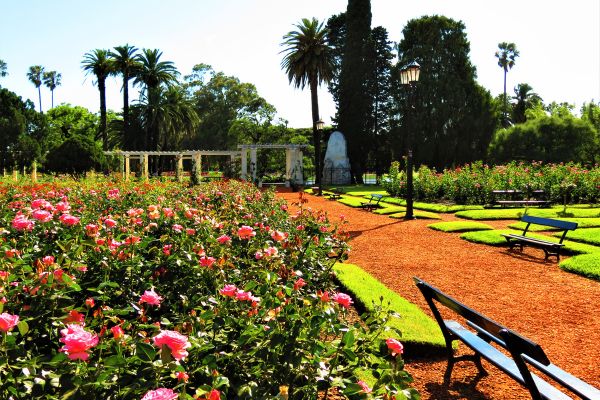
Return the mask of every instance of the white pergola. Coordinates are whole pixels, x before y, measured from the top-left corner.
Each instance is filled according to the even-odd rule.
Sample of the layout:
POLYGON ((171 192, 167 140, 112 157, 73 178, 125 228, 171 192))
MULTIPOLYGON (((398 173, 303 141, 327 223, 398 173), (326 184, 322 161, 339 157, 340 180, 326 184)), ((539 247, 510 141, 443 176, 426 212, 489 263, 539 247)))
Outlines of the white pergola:
POLYGON ((239 151, 199 150, 167 151, 106 151, 105 154, 121 156, 123 163, 123 177, 125 181, 129 180, 131 171, 129 162, 133 159, 139 161, 141 166, 141 173, 142 179, 149 179, 148 162, 148 156, 174 156, 177 162, 176 175, 178 180, 182 180, 183 162, 184 159, 192 159, 199 169, 201 166, 201 158, 204 156, 230 156, 232 163, 237 157, 241 157, 241 178, 248 181, 248 152, 250 152, 250 175, 253 182, 256 182, 257 176, 257 149, 284 149, 286 152, 286 168, 285 173, 286 185, 292 183, 299 184, 303 184, 303 178, 302 149, 307 147, 307 145, 288 144, 257 144, 249 145, 238 145, 239 151))
POLYGON ((303 184, 303 164, 302 160, 303 156, 302 149, 308 147, 307 145, 293 144, 246 144, 237 146, 241 151, 241 178, 248 181, 248 151, 250 154, 250 175, 253 182, 257 181, 257 149, 284 149, 286 152, 286 167, 285 172, 286 186, 292 184, 303 184))
POLYGON ((141 174, 143 179, 148 179, 149 175, 148 170, 148 156, 175 156, 177 165, 176 171, 178 180, 183 179, 179 172, 183 170, 183 159, 192 159, 200 169, 201 165, 201 158, 204 156, 227 156, 231 157, 231 161, 234 161, 236 157, 240 157, 240 151, 224 151, 202 150, 186 150, 182 151, 127 151, 105 152, 107 154, 115 154, 121 156, 123 161, 123 177, 128 182, 130 174, 130 159, 139 160, 141 166, 141 174))

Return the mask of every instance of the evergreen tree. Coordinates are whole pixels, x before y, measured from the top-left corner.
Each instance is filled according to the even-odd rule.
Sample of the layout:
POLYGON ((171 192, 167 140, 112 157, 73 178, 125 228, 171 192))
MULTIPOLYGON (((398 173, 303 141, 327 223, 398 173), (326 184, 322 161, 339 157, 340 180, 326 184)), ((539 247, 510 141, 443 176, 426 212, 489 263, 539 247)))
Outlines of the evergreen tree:
POLYGON ((346 136, 353 180, 358 183, 362 183, 362 174, 366 161, 364 148, 368 143, 368 139, 366 122, 369 109, 369 100, 365 93, 368 77, 368 67, 366 61, 368 47, 370 42, 371 24, 371 15, 370 0, 349 0, 346 15, 346 38, 341 66, 339 82, 338 127, 342 133, 346 136))
POLYGON ((495 129, 495 116, 492 96, 475 82, 476 70, 469 59, 470 45, 466 37, 464 23, 442 16, 426 16, 409 21, 403 30, 403 38, 399 45, 399 66, 408 64, 415 59, 421 66, 420 79, 416 86, 416 99, 414 107, 406 102, 406 89, 395 87, 398 91, 395 95, 398 117, 401 128, 396 128, 395 133, 406 137, 409 133, 413 137, 415 160, 437 168, 441 168, 455 164, 484 158, 485 154, 481 150, 486 148, 495 129), (407 127, 407 117, 414 123, 407 127))

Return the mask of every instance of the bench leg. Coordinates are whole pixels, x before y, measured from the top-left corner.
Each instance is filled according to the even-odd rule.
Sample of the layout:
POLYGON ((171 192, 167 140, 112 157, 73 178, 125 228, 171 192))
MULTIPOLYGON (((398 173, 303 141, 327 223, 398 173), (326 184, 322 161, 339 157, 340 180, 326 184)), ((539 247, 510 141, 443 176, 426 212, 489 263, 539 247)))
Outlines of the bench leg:
POLYGON ((485 376, 489 374, 482 365, 481 358, 479 354, 469 354, 458 357, 450 356, 448 362, 446 370, 444 374, 444 384, 449 385, 454 364, 460 361, 473 361, 478 370, 478 374, 481 376, 485 376))

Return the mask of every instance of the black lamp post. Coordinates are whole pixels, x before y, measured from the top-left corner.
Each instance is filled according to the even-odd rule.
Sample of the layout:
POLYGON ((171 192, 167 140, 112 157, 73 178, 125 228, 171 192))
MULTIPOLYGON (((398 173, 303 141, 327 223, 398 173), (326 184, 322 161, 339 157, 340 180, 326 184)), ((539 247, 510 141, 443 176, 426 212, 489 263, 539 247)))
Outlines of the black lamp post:
POLYGON ((315 123, 318 134, 319 147, 318 150, 318 161, 316 167, 317 171, 316 172, 315 179, 318 180, 318 195, 322 197, 322 179, 323 181, 322 172, 322 164, 321 147, 322 133, 325 125, 321 118, 315 123))
MULTIPOLYGON (((410 126, 411 130, 407 136, 407 146, 408 150, 407 159, 407 189, 406 206, 405 219, 407 220, 414 219, 413 208, 413 194, 414 190, 413 185, 413 156, 412 152, 413 146, 412 139, 413 135, 412 130, 415 126, 410 126)), ((400 72, 400 76, 401 84, 408 86, 408 100, 411 112, 414 108, 414 91, 420 75, 420 66, 415 60, 408 65, 402 68, 400 72)), ((414 114, 409 117, 414 119, 414 114)))

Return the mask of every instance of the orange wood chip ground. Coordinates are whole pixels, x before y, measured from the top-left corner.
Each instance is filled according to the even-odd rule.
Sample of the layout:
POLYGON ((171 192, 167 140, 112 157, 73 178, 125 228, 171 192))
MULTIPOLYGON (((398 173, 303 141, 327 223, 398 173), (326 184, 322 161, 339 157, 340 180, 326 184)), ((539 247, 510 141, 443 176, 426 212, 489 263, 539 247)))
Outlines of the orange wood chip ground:
MULTIPOLYGON (((427 305, 411 278, 417 276, 478 311, 540 344, 554 364, 595 386, 600 388, 600 282, 562 271, 555 261, 544 262, 543 250, 527 247, 523 253, 510 252, 506 249, 471 243, 459 238, 459 234, 439 232, 426 227, 432 220, 399 220, 352 208, 326 198, 304 194, 308 202, 303 206, 327 211, 331 221, 339 220, 340 214, 345 216, 350 237, 351 250, 348 262, 358 264, 390 288, 431 314, 427 305)), ((455 366, 449 388, 444 388, 443 379, 446 363, 444 358, 433 359, 409 354, 406 368, 414 378, 414 385, 425 399, 530 399, 528 392, 493 366, 484 362, 489 375, 476 380, 477 368, 470 362, 460 362, 455 366)), ((287 200, 291 210, 299 197, 299 193, 281 193, 277 195, 287 200)), ((511 221, 485 221, 496 228, 505 228, 511 221)), ((458 220, 453 215, 441 214, 443 221, 458 220)), ((459 346, 459 352, 466 352, 465 346, 459 346)))

